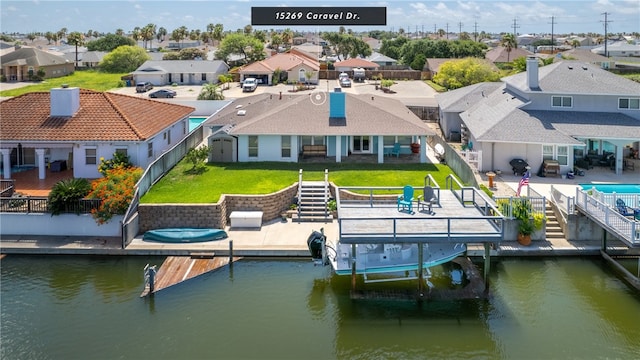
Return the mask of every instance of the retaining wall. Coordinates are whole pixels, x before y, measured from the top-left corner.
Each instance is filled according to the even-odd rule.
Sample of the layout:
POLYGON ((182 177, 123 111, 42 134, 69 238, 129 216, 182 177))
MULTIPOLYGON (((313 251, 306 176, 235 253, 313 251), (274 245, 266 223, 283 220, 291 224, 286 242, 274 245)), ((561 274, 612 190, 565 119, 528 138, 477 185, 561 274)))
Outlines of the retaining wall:
POLYGON ((138 205, 139 227, 139 233, 154 229, 177 227, 213 228, 224 229, 229 223, 229 215, 234 211, 263 211, 263 223, 280 217, 281 213, 289 209, 297 194, 298 183, 272 194, 260 195, 223 195, 217 204, 142 204, 138 205))

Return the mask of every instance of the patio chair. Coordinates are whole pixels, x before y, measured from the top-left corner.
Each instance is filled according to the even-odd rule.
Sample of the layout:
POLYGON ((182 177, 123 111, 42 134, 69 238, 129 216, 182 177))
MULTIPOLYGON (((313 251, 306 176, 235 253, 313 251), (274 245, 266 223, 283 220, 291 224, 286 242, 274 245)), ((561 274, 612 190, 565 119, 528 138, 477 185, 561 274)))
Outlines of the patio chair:
POLYGON ((437 199, 435 195, 433 187, 429 186, 425 186, 423 190, 423 194, 418 196, 418 211, 421 211, 427 209, 429 213, 432 213, 432 205, 437 203, 437 199))
POLYGON ((624 216, 632 216, 635 220, 640 220, 640 208, 634 208, 630 207, 625 204, 624 200, 623 200, 619 198, 616 201, 616 208, 619 213, 624 216))
POLYGON ((413 214, 413 205, 414 197, 413 199, 414 191, 412 186, 408 185, 404 187, 402 195, 398 195, 397 201, 397 205, 398 211, 406 211, 413 214))
POLYGON ((398 158, 400 154, 400 144, 398 143, 394 143, 394 146, 392 150, 391 151, 391 155, 395 155, 398 158))

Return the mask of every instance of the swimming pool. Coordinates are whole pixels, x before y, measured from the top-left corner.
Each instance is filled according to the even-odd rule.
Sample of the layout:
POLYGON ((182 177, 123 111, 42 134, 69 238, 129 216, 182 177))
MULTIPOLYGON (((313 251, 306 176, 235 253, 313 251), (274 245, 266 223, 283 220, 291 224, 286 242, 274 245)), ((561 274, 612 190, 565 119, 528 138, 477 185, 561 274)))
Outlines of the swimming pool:
POLYGON ((201 123, 207 119, 207 117, 190 117, 189 120, 189 132, 193 131, 196 127, 198 127, 201 123))
POLYGON ((640 193, 640 184, 580 184, 582 189, 589 190, 595 187, 598 191, 606 193, 640 193))

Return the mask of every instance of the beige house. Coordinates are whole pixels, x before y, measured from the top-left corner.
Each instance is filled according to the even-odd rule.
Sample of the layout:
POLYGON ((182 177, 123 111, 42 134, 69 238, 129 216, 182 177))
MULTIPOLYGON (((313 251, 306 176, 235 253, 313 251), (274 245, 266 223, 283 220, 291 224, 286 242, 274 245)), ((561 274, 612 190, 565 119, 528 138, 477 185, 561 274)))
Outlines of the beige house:
POLYGON ((261 85, 270 85, 274 84, 274 74, 279 71, 279 78, 276 83, 289 82, 297 82, 317 84, 320 70, 319 61, 313 56, 299 50, 293 49, 287 52, 274 55, 264 60, 252 63, 243 68, 239 72, 241 81, 247 78, 252 77, 256 78, 261 85))
POLYGON ((37 75, 39 70, 44 70, 44 78, 54 78, 68 75, 74 72, 74 64, 63 57, 46 52, 35 48, 27 47, 22 47, 0 57, 1 69, 0 75, 10 82, 29 81, 32 75, 37 75))

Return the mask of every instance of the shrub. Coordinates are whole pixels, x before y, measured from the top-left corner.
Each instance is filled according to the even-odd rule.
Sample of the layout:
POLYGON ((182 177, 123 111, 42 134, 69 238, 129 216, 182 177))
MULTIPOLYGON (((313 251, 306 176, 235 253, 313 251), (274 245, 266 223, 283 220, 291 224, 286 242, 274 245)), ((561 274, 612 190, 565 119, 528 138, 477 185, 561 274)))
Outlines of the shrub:
POLYGON ((72 208, 77 215, 79 213, 80 207, 76 206, 79 200, 80 200, 89 194, 91 187, 87 179, 82 178, 74 179, 65 179, 56 183, 52 189, 48 197, 48 207, 52 215, 59 215, 60 213, 69 212, 72 208))
POLYGON ((133 166, 130 161, 129 156, 122 153, 117 152, 113 154, 113 158, 109 160, 105 160, 104 158, 100 158, 100 163, 98 167, 99 172, 104 176, 106 176, 108 170, 110 170, 119 167, 129 168, 133 166))
POLYGON ((134 194, 135 185, 142 175, 142 168, 119 166, 112 169, 106 170, 106 174, 103 178, 93 181, 91 185, 91 191, 88 195, 89 198, 102 199, 101 205, 96 209, 92 209, 91 213, 98 224, 103 224, 109 221, 115 215, 124 215, 129 206, 134 194))
POLYGON ((204 166, 203 162, 208 158, 209 152, 209 146, 202 146, 198 148, 192 148, 186 153, 185 157, 187 161, 193 164, 191 171, 197 170, 198 167, 204 166))

